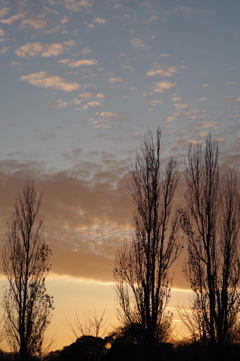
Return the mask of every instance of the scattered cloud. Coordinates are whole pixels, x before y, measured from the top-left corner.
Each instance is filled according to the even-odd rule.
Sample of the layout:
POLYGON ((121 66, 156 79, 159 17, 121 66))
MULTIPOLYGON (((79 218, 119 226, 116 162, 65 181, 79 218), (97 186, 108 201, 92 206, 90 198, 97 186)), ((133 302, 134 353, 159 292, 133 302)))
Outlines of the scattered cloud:
POLYGON ((1 8, 0 11, 0 18, 4 17, 10 10, 10 8, 4 7, 5 8, 1 8))
POLYGON ((204 128, 209 128, 216 127, 216 124, 218 123, 214 122, 203 122, 202 125, 204 128))
POLYGON ((40 13, 42 14, 34 15, 31 16, 27 19, 26 19, 21 23, 20 28, 27 28, 25 29, 33 28, 37 30, 41 30, 45 28, 47 26, 47 22, 46 17, 44 13, 40 13))
POLYGON ((209 84, 203 84, 202 87, 209 87, 209 84))
POLYGON ((237 85, 237 83, 235 82, 227 82, 226 85, 237 85))
POLYGON ((70 40, 68 41, 64 41, 63 43, 68 46, 73 47, 77 46, 76 45, 76 42, 74 40, 70 40))
POLYGON ((237 119, 239 119, 240 117, 240 115, 236 115, 231 117, 232 120, 237 119))
POLYGON ((66 8, 67 9, 74 12, 80 11, 88 9, 90 9, 92 5, 92 1, 88 0, 64 0, 64 4, 66 8))
POLYGON ((96 24, 105 24, 106 23, 106 19, 104 18, 94 18, 94 20, 92 22, 96 24))
POLYGON ((108 79, 108 83, 113 84, 118 83, 122 81, 122 79, 118 77, 119 78, 113 77, 112 77, 108 79))
POLYGON ((6 34, 1 28, 0 30, 0 37, 5 37, 6 35, 6 34))
POLYGON ((9 49, 11 47, 3 46, 4 47, 0 48, 0 54, 2 54, 6 53, 9 49))
POLYGON ((84 55, 89 55, 93 52, 92 51, 89 47, 84 47, 86 48, 81 49, 81 54, 84 55))
POLYGON ((34 57, 38 55, 42 57, 46 57, 57 56, 61 54, 64 50, 64 48, 62 44, 57 43, 47 44, 49 43, 33 42, 32 43, 28 43, 15 50, 15 54, 24 58, 34 57))
POLYGON ((175 103, 174 105, 176 110, 180 110, 188 108, 190 106, 187 104, 175 103))
POLYGON ((240 103, 240 96, 238 96, 232 97, 234 96, 230 97, 230 99, 236 103, 240 103))
POLYGON ((187 119, 191 119, 191 120, 204 118, 206 115, 206 111, 202 111, 191 109, 193 110, 179 114, 175 114, 177 115, 179 115, 177 116, 182 115, 186 117, 187 119))
POLYGON ((91 93, 83 93, 79 94, 80 97, 85 98, 87 99, 92 97, 94 95, 91 93))
POLYGON ((66 108, 64 107, 68 106, 69 102, 66 102, 61 99, 59 99, 55 102, 57 103, 56 108, 61 109, 62 108, 66 108))
POLYGON ((105 97, 104 94, 100 93, 99 92, 96 96, 96 98, 99 98, 100 99, 105 97))
POLYGON ((85 105, 81 108, 83 110, 88 109, 90 107, 102 106, 102 104, 96 101, 92 101, 94 102, 90 102, 85 105))
POLYGON ((171 122, 173 121, 177 119, 174 117, 167 117, 163 119, 163 121, 170 122, 171 122))
POLYGON ((58 61, 58 63, 68 64, 67 65, 67 66, 73 68, 73 67, 88 66, 97 65, 98 61, 95 59, 88 59, 90 60, 85 59, 81 60, 73 61, 70 59, 63 59, 58 61))
POLYGON ((69 17, 68 16, 64 16, 60 21, 61 24, 65 24, 68 23, 69 19, 69 17))
POLYGON ((167 57, 171 55, 168 53, 164 54, 160 54, 160 57, 167 57))
POLYGON ((208 99, 205 97, 203 97, 198 100, 200 101, 206 101, 208 99))
POLYGON ((144 50, 148 48, 147 47, 143 42, 141 39, 137 38, 134 38, 130 40, 130 42, 135 49, 140 49, 144 50))
POLYGON ((158 20, 158 17, 155 15, 151 16, 148 20, 150 22, 157 20, 158 20))
POLYGON ((177 73, 177 67, 175 66, 171 66, 163 65, 158 63, 154 63, 152 68, 147 71, 146 75, 151 76, 158 75, 164 77, 170 77, 177 73))
POLYGON ((181 97, 174 97, 171 99, 175 102, 177 102, 181 100, 183 98, 181 97))
POLYGON ((14 15, 7 19, 2 19, 1 18, 0 23, 11 25, 14 21, 19 20, 24 18, 24 15, 21 13, 17 13, 19 14, 14 15))
POLYGON ((176 81, 175 83, 167 81, 163 82, 158 82, 154 83, 154 85, 149 88, 154 90, 152 91, 159 93, 163 93, 163 91, 171 88, 177 85, 176 81))
POLYGON ((96 113, 102 117, 106 118, 107 119, 118 119, 122 117, 123 116, 119 113, 107 112, 103 112, 99 113, 96 113))
POLYGON ((23 64, 20 62, 13 61, 9 64, 12 66, 19 66, 23 64))
POLYGON ((49 88, 53 88, 62 91, 72 91, 77 90, 81 87, 78 83, 74 82, 67 82, 62 78, 58 76, 54 75, 48 75, 48 72, 44 71, 42 71, 42 72, 30 74, 25 76, 20 77, 20 80, 24 81, 30 84, 38 87, 49 88))

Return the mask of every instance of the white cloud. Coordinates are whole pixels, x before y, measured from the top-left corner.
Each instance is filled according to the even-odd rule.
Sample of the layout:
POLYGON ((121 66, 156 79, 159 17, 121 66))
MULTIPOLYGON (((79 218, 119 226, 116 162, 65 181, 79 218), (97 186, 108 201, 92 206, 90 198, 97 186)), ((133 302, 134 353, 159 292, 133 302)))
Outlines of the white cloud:
POLYGON ((160 57, 167 57, 171 55, 168 53, 164 54, 161 54, 160 57))
POLYGON ((61 99, 59 99, 55 102, 57 103, 56 108, 61 109, 61 108, 65 108, 69 103, 70 102, 66 102, 61 99))
POLYGON ((0 49, 0 54, 2 54, 6 53, 9 49, 10 47, 5 46, 1 48, 0 49))
POLYGON ((163 119, 165 120, 163 121, 169 122, 171 122, 177 119, 174 117, 167 117, 163 119))
POLYGON ((58 76, 49 76, 47 71, 43 71, 42 72, 30 74, 29 75, 20 77, 20 80, 24 81, 32 85, 40 87, 49 88, 53 88, 58 90, 71 91, 77 90, 81 87, 78 83, 74 82, 67 82, 62 78, 58 76))
POLYGON ((11 25, 14 21, 19 20, 24 18, 24 15, 21 13, 17 13, 19 14, 14 15, 7 19, 1 19, 0 21, 1 23, 11 25))
POLYGON ((138 38, 134 38, 130 40, 130 42, 135 49, 143 49, 143 50, 147 49, 146 45, 138 38))
POLYGON ((187 112, 185 112, 181 114, 176 114, 178 115, 182 115, 186 117, 187 119, 191 119, 191 120, 204 118, 206 115, 206 111, 202 111, 196 110, 192 109, 194 110, 191 110, 187 112))
POLYGON ((0 30, 0 37, 5 37, 6 35, 6 34, 1 28, 0 30))
POLYGON ((205 129, 206 128, 216 127, 216 122, 203 122, 202 125, 205 129))
POLYGON ((209 84, 203 84, 202 87, 209 87, 209 84))
POLYGON ((240 97, 231 97, 234 101, 236 103, 240 103, 240 97))
POLYGON ((187 104, 175 103, 177 104, 174 104, 176 110, 178 110, 185 109, 189 107, 189 105, 187 104))
POLYGON ((109 119, 117 119, 122 117, 122 115, 118 113, 108 112, 101 112, 100 114, 96 113, 102 117, 109 119))
POLYGON ((226 85, 237 85, 237 83, 235 82, 227 82, 226 85))
POLYGON ((93 52, 92 51, 89 47, 86 47, 82 49, 81 50, 82 55, 89 55, 93 52))
POLYGON ((98 102, 94 101, 96 102, 90 102, 86 104, 86 105, 81 108, 83 110, 90 108, 88 107, 102 106, 102 104, 98 102))
POLYGON ((46 57, 57 56, 61 54, 63 52, 64 48, 62 44, 56 43, 48 44, 46 43, 35 42, 31 43, 28 43, 15 50, 15 54, 17 55, 25 58, 32 57, 39 55, 42 57, 46 57))
POLYGON ((171 88, 175 86, 176 86, 177 83, 176 82, 174 83, 167 81, 163 82, 158 82, 154 83, 154 85, 150 87, 155 92, 159 93, 163 93, 163 91, 171 88))
POLYGON ((68 23, 69 19, 69 17, 68 16, 64 16, 60 21, 61 24, 65 24, 68 23))
POLYGON ((206 101, 208 99, 205 97, 203 97, 198 100, 200 101, 206 101))
POLYGON ((46 28, 47 23, 47 19, 46 21, 45 15, 43 12, 42 14, 30 16, 29 18, 24 20, 21 24, 20 27, 23 28, 33 28, 37 30, 46 28))
POLYGON ((62 63, 69 65, 67 66, 72 68, 72 67, 89 66, 95 65, 99 62, 95 59, 88 59, 90 60, 85 59, 81 60, 73 61, 69 59, 63 59, 57 62, 62 63))
POLYGON ((72 47, 76 46, 76 42, 74 40, 71 40, 63 42, 65 45, 72 47))
POLYGON ((236 115, 231 117, 232 120, 237 119, 239 119, 240 117, 240 115, 236 115))
POLYGON ((0 11, 0 18, 1 18, 7 14, 10 10, 10 8, 4 7, 5 8, 1 8, 0 11))
POLYGON ((89 0, 79 0, 81 1, 75 0, 64 0, 64 4, 67 9, 75 12, 78 11, 82 11, 83 9, 87 9, 91 7, 92 5, 91 1, 89 0))
POLYGON ((112 84, 117 83, 123 81, 121 80, 123 79, 119 78, 112 77, 108 79, 108 83, 112 84))
POLYGON ((105 97, 104 94, 100 93, 99 92, 96 96, 96 98, 100 98, 98 99, 103 98, 105 97))
POLYGON ((104 18, 94 18, 93 23, 104 24, 106 23, 106 19, 104 18))
POLYGON ((174 97, 172 100, 175 102, 177 102, 181 100, 183 98, 181 97, 174 97))
POLYGON ((94 95, 91 93, 83 93, 79 94, 80 97, 85 98, 87 99, 92 97, 94 95))
POLYGON ((157 20, 158 20, 158 17, 155 15, 151 16, 148 20, 150 22, 157 20))
POLYGON ((56 32, 60 30, 61 28, 61 26, 59 25, 57 25, 54 27, 44 31, 43 33, 46 34, 51 34, 56 32))
POLYGON ((153 69, 148 70, 146 74, 149 76, 160 75, 158 76, 166 77, 170 77, 177 73, 177 67, 173 66, 169 66, 163 65, 156 63, 153 64, 153 69))

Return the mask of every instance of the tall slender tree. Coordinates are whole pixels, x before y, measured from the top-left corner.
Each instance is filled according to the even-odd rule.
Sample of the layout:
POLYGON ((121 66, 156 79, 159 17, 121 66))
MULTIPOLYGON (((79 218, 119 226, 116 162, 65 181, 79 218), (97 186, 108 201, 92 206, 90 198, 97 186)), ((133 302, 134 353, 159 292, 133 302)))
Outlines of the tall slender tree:
POLYGON ((27 182, 19 194, 14 206, 14 211, 11 216, 3 243, 3 249, 2 258, 3 272, 6 277, 8 282, 3 297, 3 302, 5 325, 8 340, 12 349, 19 352, 21 360, 27 360, 33 355, 39 355, 41 351, 44 333, 50 321, 53 304, 53 298, 46 293, 45 282, 45 278, 51 267, 50 262, 51 251, 48 246, 44 241, 43 216, 39 213, 40 209, 42 195, 37 195, 33 182, 27 182))
POLYGON ((169 300, 172 279, 169 275, 169 269, 178 256, 181 248, 177 240, 178 226, 178 213, 171 219, 171 212, 174 194, 179 177, 177 162, 171 157, 167 163, 165 171, 161 172, 160 146, 161 132, 158 127, 156 134, 156 144, 151 130, 142 140, 141 152, 137 153, 135 163, 131 169, 131 180, 127 187, 135 205, 135 210, 133 214, 135 226, 133 238, 130 242, 125 242, 118 251, 114 271, 115 286, 119 310, 126 324, 140 323, 142 327, 142 334, 149 350, 153 350, 154 346, 166 333, 170 324, 169 319, 163 315, 169 300))
POLYGON ((224 174, 220 174, 219 163, 219 152, 218 143, 212 139, 211 134, 207 135, 205 145, 199 144, 191 145, 188 152, 185 175, 187 190, 185 195, 187 206, 182 215, 181 220, 183 230, 187 236, 188 248, 188 258, 184 270, 186 276, 195 294, 193 305, 193 309, 199 329, 199 335, 216 348, 221 354, 221 346, 231 341, 233 336, 240 304, 240 295, 239 291, 240 279, 239 239, 240 221, 240 205, 239 186, 237 180, 236 173, 230 169, 224 174))

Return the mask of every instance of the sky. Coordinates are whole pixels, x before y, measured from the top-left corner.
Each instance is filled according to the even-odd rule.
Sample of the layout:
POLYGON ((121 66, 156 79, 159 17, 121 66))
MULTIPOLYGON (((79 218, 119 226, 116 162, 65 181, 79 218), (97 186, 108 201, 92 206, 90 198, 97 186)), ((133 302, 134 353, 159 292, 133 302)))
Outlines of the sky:
MULTIPOLYGON (((45 220, 45 239, 53 251, 52 270, 47 281, 48 291, 54 295, 56 308, 48 333, 56 338, 55 349, 71 343, 70 333, 66 326, 66 318, 73 322, 75 313, 81 315, 95 308, 99 314, 106 308, 105 316, 109 325, 116 325, 116 307, 112 285, 114 260, 120 241, 131 238, 133 227, 131 198, 126 189, 130 167, 140 146, 143 135, 159 126, 162 131, 161 147, 163 163, 170 156, 177 157, 182 170, 189 145, 197 141, 203 142, 209 131, 219 143, 222 163, 240 170, 240 4, 239 0, 170 0, 133 1, 127 0, 49 0, 35 1, 0 0, 0 186, 0 231, 2 239, 16 197, 27 179, 33 179, 38 190, 44 192, 41 209, 45 220)), ((173 267, 175 274, 171 304, 187 302, 189 286, 181 273, 184 253, 173 267)), ((184 180, 181 176, 174 202, 184 204, 184 180)), ((176 314, 173 321, 179 326, 176 314)), ((0 285, 5 282, 2 275, 0 285)))

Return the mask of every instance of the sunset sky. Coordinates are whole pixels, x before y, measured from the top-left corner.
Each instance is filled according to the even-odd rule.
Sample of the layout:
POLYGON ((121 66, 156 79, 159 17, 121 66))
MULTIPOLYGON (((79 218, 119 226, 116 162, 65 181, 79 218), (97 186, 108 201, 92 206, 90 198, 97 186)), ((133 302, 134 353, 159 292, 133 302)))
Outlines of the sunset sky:
MULTIPOLYGON (((0 0, 0 119, 1 123, 0 142, 0 235, 2 240, 17 192, 21 190, 26 179, 33 179, 38 190, 44 191, 41 210, 45 219, 45 239, 53 251, 52 270, 47 282, 48 292, 55 296, 56 309, 48 334, 56 338, 55 349, 71 343, 70 332, 66 326, 66 317, 73 322, 75 311, 80 315, 95 308, 100 314, 106 306, 106 320, 109 326, 117 324, 112 283, 112 271, 119 242, 131 237, 133 204, 126 190, 128 168, 133 161, 143 135, 150 127, 154 132, 159 125, 162 130, 162 160, 173 154, 183 164, 189 143, 203 140, 209 131, 219 142, 222 162, 240 170, 240 0, 170 0, 139 1, 135 0, 0 0)), ((171 304, 188 303, 189 286, 182 275, 183 254, 176 264, 171 304)), ((184 204, 184 179, 181 177, 174 202, 184 204)), ((1 275, 1 285, 6 283, 1 275)))

